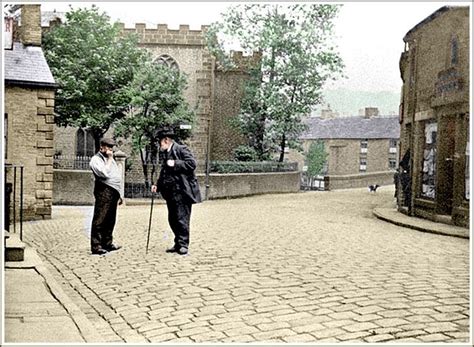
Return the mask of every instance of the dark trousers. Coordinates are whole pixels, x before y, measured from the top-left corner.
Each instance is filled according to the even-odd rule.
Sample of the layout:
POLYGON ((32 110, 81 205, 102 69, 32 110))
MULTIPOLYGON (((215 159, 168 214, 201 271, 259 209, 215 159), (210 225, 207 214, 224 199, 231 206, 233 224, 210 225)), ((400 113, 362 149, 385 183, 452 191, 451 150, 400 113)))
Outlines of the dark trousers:
POLYGON ((174 241, 174 246, 177 248, 183 247, 188 248, 190 239, 190 232, 189 228, 192 204, 182 194, 178 192, 174 192, 173 194, 164 194, 168 210, 168 221, 171 228, 175 236, 174 241))
POLYGON ((116 220, 117 207, 120 196, 119 192, 109 186, 96 181, 94 190, 95 202, 93 220, 92 218, 91 237, 91 250, 96 251, 99 249, 108 249, 112 244, 112 235, 116 220))

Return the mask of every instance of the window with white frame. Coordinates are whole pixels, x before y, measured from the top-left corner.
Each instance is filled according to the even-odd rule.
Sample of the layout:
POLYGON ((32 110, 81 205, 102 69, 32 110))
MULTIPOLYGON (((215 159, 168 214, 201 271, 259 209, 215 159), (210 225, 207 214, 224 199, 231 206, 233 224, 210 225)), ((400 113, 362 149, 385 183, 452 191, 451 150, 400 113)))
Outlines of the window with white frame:
POLYGON ((389 158, 389 169, 394 170, 396 169, 397 165, 397 160, 394 158, 389 158))
POLYGON ((362 172, 366 172, 367 170, 367 158, 360 158, 360 164, 359 171, 362 172))
POLYGON ((367 153, 368 147, 368 139, 363 139, 365 140, 361 140, 360 145, 360 153, 367 153))
POLYGON ((395 139, 390 139, 389 144, 389 153, 397 153, 397 140, 395 139))

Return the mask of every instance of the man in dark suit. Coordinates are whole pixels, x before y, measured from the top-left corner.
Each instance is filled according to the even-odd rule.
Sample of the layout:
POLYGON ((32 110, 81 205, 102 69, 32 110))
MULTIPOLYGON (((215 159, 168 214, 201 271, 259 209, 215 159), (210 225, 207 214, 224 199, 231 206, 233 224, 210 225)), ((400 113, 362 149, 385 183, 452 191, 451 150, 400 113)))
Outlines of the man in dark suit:
POLYGON ((152 192, 160 192, 166 202, 168 210, 168 222, 175 236, 173 247, 166 250, 166 252, 184 255, 188 254, 189 244, 189 228, 192 204, 201 202, 201 197, 197 180, 194 172, 196 168, 196 161, 189 149, 185 146, 177 143, 173 140, 174 136, 174 132, 170 129, 163 129, 158 132, 158 137, 160 145, 160 156, 162 159, 162 166, 157 184, 152 186, 152 192))

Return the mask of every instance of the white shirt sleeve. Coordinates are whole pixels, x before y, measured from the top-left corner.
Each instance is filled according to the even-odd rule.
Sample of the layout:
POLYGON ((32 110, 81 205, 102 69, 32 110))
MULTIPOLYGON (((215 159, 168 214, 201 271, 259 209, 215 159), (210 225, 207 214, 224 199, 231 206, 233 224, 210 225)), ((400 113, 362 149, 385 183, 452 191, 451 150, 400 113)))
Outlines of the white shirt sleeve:
POLYGON ((107 169, 105 161, 100 158, 97 156, 93 156, 91 160, 90 161, 90 167, 94 174, 99 177, 105 178, 109 178, 110 176, 110 169, 107 169))

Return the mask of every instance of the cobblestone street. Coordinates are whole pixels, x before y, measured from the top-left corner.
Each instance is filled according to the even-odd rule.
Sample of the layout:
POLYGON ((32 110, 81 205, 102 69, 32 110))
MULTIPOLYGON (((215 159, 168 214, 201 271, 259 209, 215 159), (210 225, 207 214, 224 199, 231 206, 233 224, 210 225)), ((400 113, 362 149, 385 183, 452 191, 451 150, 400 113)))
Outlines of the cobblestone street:
POLYGON ((165 249, 172 245, 172 234, 167 224, 166 205, 155 203, 149 253, 145 256, 145 249, 150 206, 120 206, 114 240, 124 248, 104 256, 90 256, 88 232, 93 207, 54 207, 52 220, 26 223, 24 227, 24 240, 35 248, 66 293, 88 317, 106 342, 383 342, 465 342, 469 340, 469 240, 420 232, 383 222, 372 215, 373 207, 393 204, 393 188, 382 187, 374 194, 365 189, 258 196, 238 199, 206 201, 193 207, 190 252, 188 257, 165 253, 165 249))

